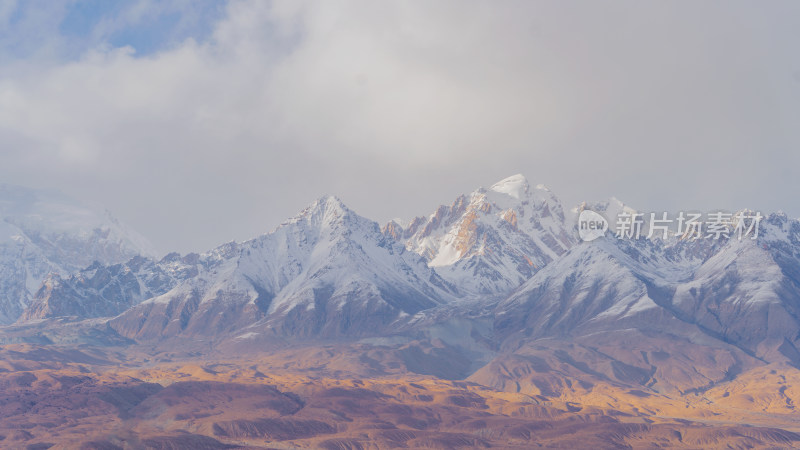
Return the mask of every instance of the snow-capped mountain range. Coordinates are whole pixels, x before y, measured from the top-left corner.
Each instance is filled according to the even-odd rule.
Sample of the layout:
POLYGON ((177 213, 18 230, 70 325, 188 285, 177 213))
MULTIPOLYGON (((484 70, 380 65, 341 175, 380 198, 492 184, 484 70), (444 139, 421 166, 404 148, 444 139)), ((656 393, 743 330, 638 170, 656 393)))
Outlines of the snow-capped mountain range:
MULTIPOLYGON (((776 213, 764 218, 758 239, 689 239, 672 234, 666 238, 617 239, 611 232, 594 242, 580 242, 575 224, 582 208, 608 215, 633 210, 616 200, 583 204, 567 212, 549 188, 530 185, 522 175, 515 175, 486 188, 481 188, 403 226, 394 221, 382 227, 347 208, 337 197, 321 198, 271 232, 242 243, 229 243, 202 254, 168 255, 160 260, 145 256, 95 263, 73 260, 45 278, 46 269, 37 271, 41 288, 28 290, 30 297, 15 298, 17 309, 5 308, 6 317, 24 322, 71 315, 76 319, 107 317, 106 323, 124 337, 146 342, 184 335, 246 340, 260 336, 315 338, 353 338, 424 333, 444 323, 487 322, 482 336, 466 333, 467 339, 491 341, 493 348, 514 348, 523 342, 547 338, 569 339, 629 329, 684 336, 692 342, 732 346, 752 358, 800 365, 800 221, 776 213)), ((28 267, 8 257, 7 267, 28 267)), ((3 279, 7 285, 16 277, 9 275, 3 279)), ((23 221, 4 220, 10 226, 23 221)))

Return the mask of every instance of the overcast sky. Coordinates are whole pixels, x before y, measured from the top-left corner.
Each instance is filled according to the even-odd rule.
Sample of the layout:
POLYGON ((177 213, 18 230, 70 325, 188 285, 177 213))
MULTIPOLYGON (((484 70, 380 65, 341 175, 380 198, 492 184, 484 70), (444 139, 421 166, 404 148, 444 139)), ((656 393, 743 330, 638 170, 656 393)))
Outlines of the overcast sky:
POLYGON ((201 251, 232 239, 243 240, 268 231, 322 194, 335 194, 358 213, 379 221, 425 214, 459 195, 518 172, 549 186, 568 204, 614 196, 642 210, 779 209, 800 217, 800 2, 595 2, 448 2, 300 1, 206 2, 0 1, 0 182, 59 189, 70 195, 103 204, 164 251, 201 251))

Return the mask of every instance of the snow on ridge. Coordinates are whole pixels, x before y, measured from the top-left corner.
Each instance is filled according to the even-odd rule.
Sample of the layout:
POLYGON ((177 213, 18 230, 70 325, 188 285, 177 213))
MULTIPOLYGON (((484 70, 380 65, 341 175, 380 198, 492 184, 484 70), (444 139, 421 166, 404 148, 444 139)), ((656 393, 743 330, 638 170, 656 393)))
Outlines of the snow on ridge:
POLYGON ((530 186, 526 178, 522 174, 517 174, 506 178, 496 183, 490 187, 490 190, 496 192, 508 195, 516 199, 520 199, 530 190, 530 186))

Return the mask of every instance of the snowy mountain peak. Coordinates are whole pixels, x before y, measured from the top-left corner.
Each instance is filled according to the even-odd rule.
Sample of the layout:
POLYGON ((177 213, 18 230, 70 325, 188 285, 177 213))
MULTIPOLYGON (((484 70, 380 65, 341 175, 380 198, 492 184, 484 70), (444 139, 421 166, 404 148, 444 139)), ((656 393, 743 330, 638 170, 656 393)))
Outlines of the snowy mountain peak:
POLYGON ((319 198, 305 210, 315 212, 322 211, 327 212, 348 213, 352 211, 336 196, 332 195, 326 195, 319 198))
POLYGON ((326 195, 318 199, 311 204, 294 217, 284 222, 281 226, 303 222, 307 222, 312 225, 318 227, 328 227, 340 223, 347 218, 352 218, 357 215, 343 203, 338 197, 331 195, 326 195))
POLYGON ((527 195, 530 190, 530 185, 527 179, 522 174, 517 174, 506 178, 496 183, 490 187, 491 191, 508 195, 516 199, 520 199, 527 195))
POLYGON ((504 293, 516 287, 540 268, 566 251, 574 242, 568 232, 561 203, 550 190, 543 186, 533 188, 523 175, 512 175, 487 188, 480 188, 469 195, 461 195, 449 206, 440 206, 432 215, 417 218, 404 228, 392 222, 384 228, 384 234, 404 242, 407 249, 419 254, 447 280, 471 293, 482 295, 492 295, 504 293))
POLYGON ((401 244, 384 236, 377 223, 360 216, 345 206, 336 196, 324 196, 271 232, 240 244, 226 244, 200 256, 202 264, 191 276, 181 279, 169 290, 138 304, 116 320, 116 329, 124 335, 140 337, 192 333, 204 334, 237 330, 246 325, 292 335, 332 335, 373 331, 423 310, 453 300, 456 290, 450 286, 416 254, 405 251, 401 244))

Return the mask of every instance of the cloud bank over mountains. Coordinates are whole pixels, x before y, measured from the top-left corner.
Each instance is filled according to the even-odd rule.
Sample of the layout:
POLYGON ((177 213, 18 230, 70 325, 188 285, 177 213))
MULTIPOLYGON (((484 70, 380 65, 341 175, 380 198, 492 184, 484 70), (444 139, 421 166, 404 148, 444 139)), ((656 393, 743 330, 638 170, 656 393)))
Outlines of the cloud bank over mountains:
POLYGON ((366 2, 231 2, 221 5, 186 2, 164 7, 144 1, 109 10, 86 1, 45 9, 5 1, 0 8, 0 104, 0 177, 10 183, 51 187, 108 205, 163 250, 208 248, 229 239, 243 239, 271 228, 322 193, 336 193, 362 214, 384 221, 399 212, 408 218, 472 187, 518 171, 552 187, 568 203, 616 195, 641 208, 666 209, 758 208, 800 214, 792 199, 798 185, 800 62, 796 53, 798 5, 788 2, 757 6, 739 3, 693 5, 624 3, 571 5, 556 3, 395 3, 379 6, 366 2))

